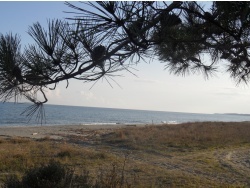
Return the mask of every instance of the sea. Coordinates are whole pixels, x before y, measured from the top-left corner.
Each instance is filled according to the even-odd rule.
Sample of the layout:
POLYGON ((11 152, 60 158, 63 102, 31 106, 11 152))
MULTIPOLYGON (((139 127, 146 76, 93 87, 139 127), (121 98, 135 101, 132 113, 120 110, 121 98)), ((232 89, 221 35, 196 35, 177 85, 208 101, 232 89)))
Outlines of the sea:
MULTIPOLYGON (((57 105, 45 104, 44 107, 45 116, 42 120, 42 126, 59 125, 103 125, 108 124, 112 125, 127 124, 160 124, 165 123, 172 124, 176 124, 188 122, 220 121, 227 122, 237 122, 250 121, 250 114, 213 114, 191 113, 175 112, 159 111, 139 110, 123 109, 107 108, 87 107, 73 106, 57 105)), ((8 102, 4 103, 0 103, 0 126, 41 126, 41 118, 37 118, 35 113, 31 119, 25 115, 26 114, 21 115, 27 107, 31 106, 31 104, 25 103, 15 103, 8 102)))

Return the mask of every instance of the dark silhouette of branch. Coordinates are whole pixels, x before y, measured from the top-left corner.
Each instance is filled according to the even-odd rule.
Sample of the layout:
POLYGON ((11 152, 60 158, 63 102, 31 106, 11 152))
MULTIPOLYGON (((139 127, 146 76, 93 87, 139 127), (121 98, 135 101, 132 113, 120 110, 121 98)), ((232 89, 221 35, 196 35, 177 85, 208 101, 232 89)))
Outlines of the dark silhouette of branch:
POLYGON ((165 68, 175 75, 183 75, 200 72, 206 79, 215 74, 220 59, 228 60, 228 71, 232 77, 236 79, 237 83, 243 82, 248 83, 250 76, 250 64, 249 53, 250 43, 249 39, 250 27, 250 2, 213 2, 211 7, 205 10, 198 2, 159 2, 122 1, 118 2, 83 2, 80 7, 66 1, 66 5, 72 8, 72 12, 67 12, 70 16, 65 20, 48 20, 48 28, 43 28, 38 22, 29 27, 28 33, 34 40, 35 44, 30 44, 21 52, 20 38, 16 35, 8 34, 0 34, 0 99, 7 101, 14 97, 16 101, 23 96, 35 105, 25 110, 28 117, 32 117, 38 109, 37 118, 44 117, 43 104, 47 102, 45 89, 55 89, 58 82, 67 81, 67 88, 71 80, 75 79, 95 83, 100 79, 106 80, 112 88, 111 81, 116 83, 114 78, 120 71, 127 71, 135 75, 133 71, 133 65, 156 57, 166 64, 165 68), (205 54, 210 57, 211 61, 206 61, 201 57, 205 54), (39 92, 44 99, 40 101, 37 97, 39 92))

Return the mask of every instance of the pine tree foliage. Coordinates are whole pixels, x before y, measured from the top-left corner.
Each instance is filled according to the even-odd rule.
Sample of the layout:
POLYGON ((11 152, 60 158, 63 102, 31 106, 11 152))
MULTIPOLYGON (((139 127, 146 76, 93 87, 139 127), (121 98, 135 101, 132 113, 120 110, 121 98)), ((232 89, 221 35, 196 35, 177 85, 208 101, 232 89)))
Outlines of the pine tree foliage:
POLYGON ((119 76, 119 72, 123 70, 133 73, 133 65, 145 61, 149 58, 157 58, 166 64, 166 69, 175 75, 184 75, 197 72, 209 77, 215 73, 221 59, 227 61, 227 70, 237 83, 243 82, 248 83, 250 76, 250 61, 249 57, 250 39, 250 3, 246 1, 242 2, 212 2, 212 7, 205 7, 197 2, 176 2, 132 1, 103 1, 96 2, 84 2, 79 6, 66 2, 68 6, 72 8, 72 12, 68 12, 67 20, 49 20, 47 28, 43 28, 38 22, 29 27, 28 33, 34 39, 34 43, 21 48, 21 40, 18 35, 8 34, 0 34, 0 97, 4 102, 13 98, 17 101, 20 97, 24 97, 35 104, 24 112, 30 117, 39 109, 38 118, 43 116, 43 110, 42 105, 47 102, 46 89, 54 90, 59 82, 66 81, 68 86, 70 80, 75 79, 87 82, 95 82, 103 78, 109 82, 115 82, 114 76, 119 76), (210 62, 203 56, 210 57, 210 62))

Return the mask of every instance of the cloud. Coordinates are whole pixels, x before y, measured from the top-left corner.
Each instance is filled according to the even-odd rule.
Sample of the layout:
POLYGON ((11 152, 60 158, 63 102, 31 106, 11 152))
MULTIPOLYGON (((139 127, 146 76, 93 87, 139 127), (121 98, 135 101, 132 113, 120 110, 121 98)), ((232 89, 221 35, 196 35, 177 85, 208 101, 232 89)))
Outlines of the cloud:
POLYGON ((57 97, 61 97, 61 92, 60 88, 57 88, 55 91, 55 96, 57 97))
POLYGON ((248 90, 245 90, 241 88, 233 87, 223 87, 225 88, 220 88, 216 91, 214 93, 215 95, 222 96, 230 96, 237 97, 247 95, 249 95, 248 90))
POLYGON ((86 100, 91 101, 91 100, 95 100, 98 98, 90 91, 80 91, 80 95, 86 99, 86 100))
POLYGON ((59 88, 54 89, 56 90, 46 90, 45 92, 47 97, 52 98, 61 98, 62 97, 61 93, 61 89, 59 88))
POLYGON ((114 107, 119 108, 123 107, 127 105, 127 102, 124 101, 118 97, 118 98, 115 96, 111 96, 113 97, 102 95, 102 93, 96 93, 89 91, 80 91, 80 95, 83 103, 84 103, 84 105, 94 106, 103 107, 114 107))

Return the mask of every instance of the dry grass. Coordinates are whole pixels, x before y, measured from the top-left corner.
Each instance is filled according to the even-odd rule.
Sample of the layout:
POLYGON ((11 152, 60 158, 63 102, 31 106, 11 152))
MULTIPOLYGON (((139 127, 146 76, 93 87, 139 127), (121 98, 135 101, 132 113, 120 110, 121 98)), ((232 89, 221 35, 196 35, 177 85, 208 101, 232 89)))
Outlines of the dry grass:
MULTIPOLYGON (((28 169, 46 163, 53 159, 74 168, 75 173, 79 174, 84 170, 88 170, 93 178, 105 173, 117 178, 117 175, 125 175, 129 181, 134 182, 135 187, 246 187, 250 185, 248 165, 250 148, 250 123, 246 122, 240 123, 205 122, 203 123, 188 123, 176 125, 170 125, 139 127, 128 127, 106 132, 102 134, 98 132, 92 135, 89 131, 87 139, 82 131, 82 136, 64 137, 68 139, 61 142, 52 139, 48 137, 43 139, 37 140, 22 138, 0 138, 0 178, 3 180, 7 175, 16 174, 20 177, 28 169)), ((106 183, 111 179, 105 179, 106 183)))
POLYGON ((5 179, 6 175, 13 174, 21 174, 28 169, 42 164, 46 164, 52 159, 71 166, 85 167, 98 168, 103 163, 108 163, 113 160, 111 155, 93 150, 94 149, 80 148, 79 146, 75 146, 71 144, 65 143, 61 143, 57 141, 50 139, 34 140, 23 138, 17 138, 3 139, 2 137, 0 144, 0 179, 5 179), (97 160, 102 157, 102 162, 97 160))
POLYGON ((130 151, 135 159, 146 162, 147 168, 146 173, 152 172, 151 177, 151 182, 156 179, 159 180, 154 183, 158 187, 246 187, 250 186, 249 176, 250 170, 250 164, 248 155, 250 151, 250 122, 237 123, 211 122, 195 123, 188 123, 176 125, 149 126, 145 127, 132 127, 121 129, 109 134, 103 136, 101 142, 115 151, 130 151), (148 167, 151 165, 156 169, 153 170, 148 167))
POLYGON ((126 147, 130 147, 132 149, 150 149, 160 150, 167 149, 168 152, 172 150, 181 151, 190 151, 198 149, 203 149, 216 148, 246 144, 250 143, 250 122, 235 123, 213 122, 206 122, 200 123, 189 123, 174 125, 148 126, 144 128, 138 127, 121 129, 116 131, 112 134, 109 134, 102 139, 112 144, 116 144, 120 146, 126 147))

